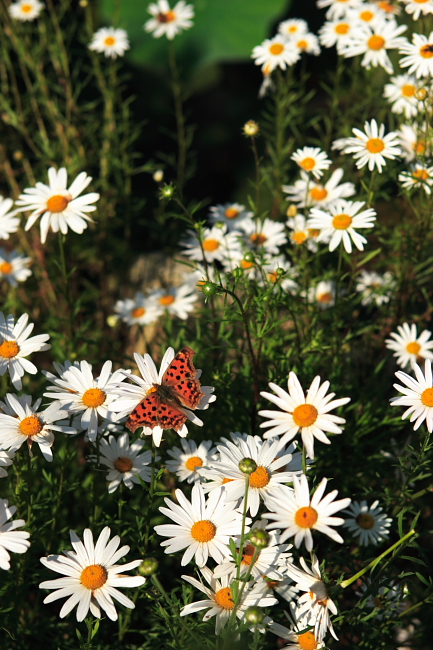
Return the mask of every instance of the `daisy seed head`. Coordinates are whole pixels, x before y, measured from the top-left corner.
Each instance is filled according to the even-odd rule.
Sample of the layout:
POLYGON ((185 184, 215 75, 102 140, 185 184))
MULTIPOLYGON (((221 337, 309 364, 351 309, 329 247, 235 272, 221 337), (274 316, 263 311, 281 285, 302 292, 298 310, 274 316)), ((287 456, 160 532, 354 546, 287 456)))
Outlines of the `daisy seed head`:
POLYGON ((251 475, 256 472, 257 468, 257 463, 251 458, 243 458, 239 463, 239 468, 243 473, 247 475, 251 475))

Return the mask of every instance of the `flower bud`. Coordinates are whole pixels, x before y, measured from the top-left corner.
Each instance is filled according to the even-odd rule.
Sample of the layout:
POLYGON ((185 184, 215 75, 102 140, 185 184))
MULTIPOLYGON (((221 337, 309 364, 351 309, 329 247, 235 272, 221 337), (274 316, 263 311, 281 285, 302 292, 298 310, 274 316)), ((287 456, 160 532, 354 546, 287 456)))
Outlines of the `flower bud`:
POLYGON ((251 545, 258 549, 262 549, 268 546, 270 536, 268 532, 262 529, 258 528, 254 528, 249 534, 248 538, 251 545))
POLYGON ((117 323, 118 323, 119 317, 116 315, 111 315, 107 317, 106 321, 108 326, 112 328, 116 327, 117 323))
POLYGON ((248 262, 254 263, 255 259, 255 256, 253 252, 251 251, 249 251, 245 253, 244 258, 245 261, 248 262))
POLYGON ((165 185, 165 186, 161 188, 160 192, 161 198, 170 199, 172 198, 175 192, 175 188, 171 185, 165 185))
POLYGON ((245 618, 248 622, 253 624, 255 625, 259 624, 263 621, 264 617, 264 614, 260 607, 252 606, 245 611, 245 618))
POLYGON ((217 284, 216 286, 213 282, 207 281, 203 283, 199 283, 200 285, 199 289, 200 288, 202 292, 205 296, 211 296, 216 294, 218 289, 217 284))
POLYGON ((259 125, 256 121, 252 120, 249 120, 244 124, 243 129, 244 135, 247 137, 251 137, 253 138, 258 136, 259 134, 259 125))
POLYGON ((158 183, 160 183, 162 182, 164 177, 164 173, 163 170, 156 170, 153 174, 153 180, 158 183))
POLYGON ((427 99, 428 95, 428 91, 426 88, 422 87, 422 88, 417 89, 414 94, 415 98, 419 101, 424 101, 427 99))
POLYGON ((156 572, 158 568, 159 564, 155 558, 151 557, 146 557, 142 562, 137 571, 143 576, 150 576, 156 572))
POLYGON ((289 217, 295 217, 297 214, 297 206, 293 204, 290 204, 288 208, 286 214, 289 217))
POLYGON ((257 469, 257 465, 255 461, 251 458, 246 457, 241 460, 238 466, 242 473, 249 475, 253 473, 257 469))

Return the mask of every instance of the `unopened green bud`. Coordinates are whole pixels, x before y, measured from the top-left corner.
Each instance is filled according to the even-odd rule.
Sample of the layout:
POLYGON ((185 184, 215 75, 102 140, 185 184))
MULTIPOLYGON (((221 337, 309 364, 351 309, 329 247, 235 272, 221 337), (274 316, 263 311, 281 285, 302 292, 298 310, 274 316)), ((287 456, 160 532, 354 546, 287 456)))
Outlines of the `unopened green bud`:
POLYGON ((153 557, 149 557, 144 559, 138 569, 138 572, 143 576, 150 576, 156 572, 158 568, 159 564, 157 560, 153 557))
POLYGON ((244 258, 245 261, 248 262, 254 263, 255 259, 255 256, 253 252, 249 251, 245 253, 244 258))
POLYGON ((254 528, 249 534, 248 538, 250 543, 258 549, 262 549, 268 546, 270 536, 268 532, 264 530, 259 528, 254 528))
POLYGON ((171 199, 173 196, 175 192, 175 188, 171 185, 165 185, 165 186, 161 188, 160 193, 161 193, 161 197, 167 199, 171 199))
POLYGON ((259 125, 256 121, 252 120, 249 120, 244 124, 243 129, 244 135, 247 137, 257 137, 259 134, 259 125))
POLYGON ((255 625, 259 624, 263 621, 264 617, 264 614, 262 610, 258 607, 253 606, 248 608, 245 612, 245 618, 248 622, 253 624, 255 625))
POLYGON ((257 467, 257 465, 255 461, 251 458, 243 458, 240 462, 238 466, 241 471, 245 474, 249 475, 256 471, 257 467))
POLYGON ((207 296, 211 296, 216 294, 217 292, 217 285, 209 281, 207 281, 202 284, 200 282, 200 287, 203 294, 207 296))

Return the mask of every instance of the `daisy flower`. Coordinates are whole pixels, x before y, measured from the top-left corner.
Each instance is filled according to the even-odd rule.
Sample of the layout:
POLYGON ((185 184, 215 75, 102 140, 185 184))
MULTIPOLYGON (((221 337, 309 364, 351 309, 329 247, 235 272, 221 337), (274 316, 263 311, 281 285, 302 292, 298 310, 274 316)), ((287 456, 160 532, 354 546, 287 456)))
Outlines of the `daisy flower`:
POLYGON ((318 8, 324 8, 329 7, 326 13, 326 18, 329 20, 333 20, 344 17, 349 9, 357 7, 361 4, 362 0, 318 0, 316 4, 318 8))
POLYGON ((433 0, 402 0, 405 5, 405 9, 406 13, 411 14, 413 19, 414 20, 418 20, 421 15, 425 16, 433 13, 433 0))
POLYGON ((418 163, 416 164, 411 172, 403 172, 398 176, 398 180, 402 183, 402 187, 406 189, 423 188, 427 195, 431 195, 431 188, 433 185, 433 166, 426 167, 418 163))
POLYGON ((398 134, 395 132, 391 132, 385 135, 385 127, 382 123, 379 128, 375 118, 369 123, 367 120, 364 125, 365 133, 356 128, 351 129, 356 137, 348 137, 342 153, 353 153, 358 170, 368 164, 369 171, 373 171, 375 167, 382 173, 382 166, 386 165, 385 158, 390 159, 394 159, 402 153, 399 147, 398 134))
POLYGON ((222 222, 226 225, 229 232, 234 229, 245 219, 249 219, 253 217, 253 213, 246 210, 245 206, 237 203, 227 203, 223 204, 219 204, 211 207, 209 217, 212 223, 222 222))
POLYGON ((301 171, 301 178, 296 181, 294 185, 287 186, 287 185, 281 187, 289 196, 288 200, 292 201, 302 207, 323 207, 331 204, 338 199, 347 198, 355 194, 355 187, 353 183, 347 182, 339 184, 342 179, 344 173, 343 169, 339 168, 334 171, 327 182, 322 184, 317 183, 310 178, 306 172, 301 171))
POLYGON ((290 565, 290 560, 285 567, 279 567, 279 571, 283 573, 282 579, 277 580, 264 577, 267 591, 272 594, 277 595, 289 602, 293 601, 293 599, 297 597, 298 590, 295 586, 291 577, 287 575, 287 566, 290 565))
POLYGON ((350 43, 351 36, 355 28, 356 27, 344 18, 336 20, 325 22, 323 26, 319 30, 319 41, 322 46, 329 48, 336 46, 338 54, 341 54, 346 44, 350 43))
POLYGON ((306 21, 302 19, 298 19, 289 19, 280 23, 278 26, 278 33, 287 38, 291 39, 295 39, 304 34, 308 33, 308 25, 306 21))
POLYGON ((270 258, 265 258, 261 267, 262 273, 259 274, 258 280, 259 284, 263 284, 263 272, 264 274, 266 282, 272 285, 276 288, 280 287, 282 290, 293 294, 297 290, 298 286, 294 278, 296 271, 284 255, 278 255, 270 258))
POLYGON ((10 570, 10 556, 8 550, 17 553, 25 553, 31 544, 28 540, 30 533, 23 531, 16 531, 16 529, 23 526, 27 523, 22 519, 17 520, 7 523, 15 513, 17 509, 16 506, 8 507, 8 500, 0 499, 0 568, 6 570, 10 570))
MULTIPOLYGON (((140 440, 136 440, 133 444, 129 445, 129 436, 127 432, 117 438, 110 435, 108 441, 102 437, 99 444, 100 462, 109 468, 107 479, 109 481, 108 490, 110 494, 114 492, 122 482, 131 490, 134 484, 140 484, 139 477, 144 481, 150 483, 151 481, 151 467, 147 467, 152 461, 152 451, 147 451, 141 454, 139 453, 144 446, 144 442, 140 440)), ((95 462, 98 457, 89 455, 89 459, 95 462)))
POLYGON ((401 371, 395 373, 397 378, 405 384, 405 387, 395 383, 393 387, 404 395, 402 396, 393 398, 391 402, 391 406, 408 406, 401 419, 404 419, 410 415, 410 423, 415 421, 414 428, 415 432, 425 420, 429 432, 433 432, 433 384, 431 364, 430 359, 426 359, 424 369, 424 376, 418 364, 413 363, 412 368, 415 374, 416 379, 401 371))
POLYGON ((403 368, 410 366, 419 360, 429 359, 433 359, 433 341, 429 340, 432 333, 428 330, 424 330, 418 337, 416 324, 409 325, 407 322, 402 325, 397 327, 397 333, 393 332, 390 335, 391 338, 385 340, 385 344, 388 349, 394 350, 393 356, 397 358, 397 363, 403 368))
POLYGON ((295 161, 301 169, 309 173, 312 173, 316 179, 323 175, 323 170, 327 170, 332 162, 327 158, 327 154, 317 147, 303 147, 302 149, 298 149, 290 158, 295 161))
POLYGON ((326 309, 333 306, 335 303, 335 299, 336 289, 335 282, 323 280, 319 282, 316 286, 311 287, 308 292, 308 300, 311 304, 315 302, 321 309, 326 309))
POLYGON ((296 626, 289 629, 282 625, 272 621, 268 627, 269 631, 273 633, 285 641, 289 641, 288 645, 285 645, 283 650, 318 650, 325 647, 324 642, 317 642, 313 631, 307 629, 311 626, 311 617, 308 613, 300 613, 295 603, 291 602, 289 605, 291 611, 290 616, 285 612, 291 623, 296 626))
POLYGON ((407 54, 399 62, 400 67, 408 68, 408 74, 415 74, 417 79, 433 76, 433 31, 428 37, 422 34, 413 34, 412 40, 412 44, 406 42, 400 46, 399 50, 400 54, 407 54))
POLYGON ((130 49, 127 32, 123 29, 111 27, 107 28, 103 27, 93 34, 92 40, 89 45, 89 49, 100 53, 104 53, 106 57, 117 58, 117 56, 124 56, 126 50, 130 49))
POLYGON ((283 434, 281 445, 293 439, 300 429, 303 443, 306 448, 308 457, 314 459, 314 437, 326 444, 331 444, 324 431, 336 434, 342 433, 340 425, 346 423, 343 418, 329 414, 329 412, 349 402, 351 398, 341 398, 337 400, 333 400, 335 393, 326 394, 330 385, 329 381, 325 381, 320 387, 320 376, 315 377, 305 397, 302 387, 295 373, 290 371, 288 381, 288 393, 270 381, 269 386, 277 395, 261 391, 261 395, 283 410, 281 411, 259 411, 259 415, 271 419, 260 424, 260 428, 271 428, 262 436, 266 439, 283 434))
POLYGON ((48 171, 49 186, 38 181, 35 188, 26 188, 15 203, 21 212, 33 210, 24 228, 27 232, 42 214, 40 226, 41 232, 41 242, 45 243, 49 227, 54 233, 59 231, 65 235, 69 228, 80 235, 87 227, 87 222, 92 220, 86 213, 96 210, 96 206, 92 205, 101 196, 97 193, 90 193, 80 197, 81 193, 90 183, 93 179, 84 172, 80 173, 69 188, 67 188, 67 172, 65 168, 61 168, 57 171, 52 166, 48 171))
POLYGON ((392 105, 392 112, 398 114, 404 114, 406 118, 416 117, 418 110, 418 101, 415 96, 417 88, 416 79, 411 75, 405 74, 391 77, 390 83, 385 85, 383 95, 392 105))
POLYGON ((57 378, 50 373, 48 377, 55 385, 48 386, 48 390, 43 396, 51 398, 71 415, 82 413, 81 420, 81 427, 86 430, 86 435, 91 442, 96 440, 98 428, 98 417, 104 419, 108 418, 108 407, 117 397, 116 390, 128 375, 127 371, 119 370, 112 373, 112 361, 106 361, 97 380, 93 378, 92 366, 88 362, 83 360, 78 366, 71 366, 57 378))
POLYGON ((228 232, 227 226, 223 223, 222 227, 215 225, 211 228, 204 228, 202 233, 201 242, 196 232, 191 230, 187 232, 187 236, 180 243, 185 248, 184 253, 187 257, 197 261, 202 261, 205 255, 207 263, 218 261, 223 264, 230 261, 239 259, 242 255, 241 248, 238 239, 238 233, 228 232))
POLYGON ((427 150, 427 140, 426 136, 427 132, 427 126, 425 123, 421 125, 414 125, 414 126, 405 124, 401 125, 397 132, 398 138, 398 143, 402 149, 403 157, 408 163, 419 157, 423 158, 431 152, 427 150))
POLYGON ((304 571, 289 562, 287 572, 292 577, 296 584, 297 589, 306 592, 298 599, 298 609, 299 615, 307 614, 309 623, 314 625, 314 632, 315 638, 318 643, 322 643, 328 629, 334 638, 338 641, 330 619, 330 613, 337 614, 337 609, 334 603, 330 598, 325 584, 322 578, 317 557, 313 553, 311 567, 308 567, 304 558, 300 557, 300 563, 304 571))
POLYGON ((5 399, 8 405, 10 414, 0 413, 0 448, 15 451, 20 448, 22 444, 27 443, 30 457, 32 457, 32 444, 37 443, 45 459, 50 463, 53 459, 51 448, 54 442, 53 430, 67 434, 75 434, 77 429, 61 424, 55 424, 56 421, 65 419, 68 414, 66 410, 62 410, 59 405, 53 404, 43 411, 38 411, 42 399, 37 399, 32 407, 30 396, 22 396, 18 397, 12 394, 7 394, 5 399))
MULTIPOLYGON (((370 591, 366 599, 366 607, 371 610, 376 609, 376 617, 378 621, 382 621, 384 617, 396 617, 404 610, 405 606, 404 602, 401 602, 404 597, 404 593, 399 584, 395 584, 393 580, 385 579, 387 584, 383 584, 378 588, 376 586, 371 594, 371 581, 367 579, 366 583, 360 585, 360 591, 355 593, 359 597, 364 599, 366 591, 370 591)), ((397 650, 403 650, 402 647, 397 650)))
POLYGON ((10 212, 10 210, 13 205, 13 200, 9 198, 4 199, 0 194, 0 239, 4 240, 9 239, 9 234, 17 232, 19 225, 20 221, 19 217, 15 216, 16 212, 14 211, 10 212))
POLYGON ((202 441, 199 446, 192 440, 181 439, 182 450, 177 447, 167 450, 168 455, 175 460, 167 460, 165 465, 168 470, 178 476, 180 481, 186 481, 190 483, 204 480, 199 472, 200 468, 209 463, 213 458, 216 451, 213 447, 213 441, 202 441))
POLYGON ((14 19, 22 21, 32 21, 39 16, 41 11, 45 5, 37 0, 20 0, 17 2, 15 2, 9 5, 8 9, 10 16, 14 19))
POLYGON ((169 40, 173 40, 176 35, 182 31, 193 27, 194 10, 193 6, 181 0, 172 8, 166 0, 160 0, 149 5, 148 11, 153 17, 147 21, 144 26, 145 31, 152 32, 153 38, 159 38, 165 35, 169 40))
POLYGON ((197 291, 190 283, 186 283, 178 287, 170 287, 166 289, 160 289, 155 291, 150 294, 149 299, 154 301, 160 309, 166 310, 169 313, 183 320, 187 319, 189 314, 194 311, 194 304, 197 300, 197 291))
POLYGON ((388 50, 401 48, 407 42, 405 37, 400 36, 407 29, 406 25, 399 25, 393 20, 386 20, 384 19, 368 25, 365 23, 357 25, 351 33, 351 37, 350 41, 346 41, 341 52, 344 57, 348 58, 364 54, 361 65, 368 70, 372 67, 383 67, 388 74, 393 74, 393 67, 388 55, 388 50))
MULTIPOLYGON (((172 553, 185 549, 181 562, 182 567, 188 564, 194 556, 198 567, 203 567, 207 562, 210 555, 219 565, 226 557, 230 557, 230 552, 228 546, 230 538, 241 534, 242 524, 242 514, 236 510, 236 504, 226 502, 224 489, 216 490, 210 493, 206 502, 203 487, 196 482, 192 489, 191 502, 187 500, 182 491, 178 488, 175 492, 177 503, 167 498, 164 499, 168 508, 162 507, 158 510, 178 524, 164 524, 153 527, 157 534, 171 539, 162 541, 161 546, 167 546, 165 553, 172 553)), ((245 531, 248 532, 251 520, 247 517, 245 531)))
MULTIPOLYGON (((128 375, 129 379, 137 385, 126 383, 117 388, 117 399, 109 405, 109 410, 118 413, 118 419, 130 415, 141 401, 150 393, 154 391, 154 384, 160 385, 168 368, 175 356, 173 348, 169 347, 163 357, 159 372, 149 354, 141 355, 134 353, 134 358, 142 377, 128 375)), ((201 391, 204 395, 196 410, 204 410, 208 408, 210 403, 216 400, 213 387, 201 385, 201 391)), ((158 425, 153 428, 143 426, 142 435, 152 435, 154 444, 159 447, 164 430, 158 425)), ((182 408, 182 412, 196 425, 203 426, 203 422, 190 409, 182 408)), ((188 428, 184 424, 177 432, 183 439, 188 433, 188 428)), ((201 370, 197 370, 197 378, 201 377, 201 370)))
POLYGON ((118 300, 115 305, 114 310, 116 314, 124 322, 131 326, 136 325, 148 325, 156 321, 163 312, 163 307, 152 297, 145 297, 142 292, 137 292, 134 299, 128 298, 124 300, 118 300))
POLYGON ((291 40, 289 40, 281 35, 277 35, 271 39, 266 39, 261 45, 254 47, 251 57, 255 60, 255 64, 262 66, 263 73, 267 76, 278 67, 284 70, 293 65, 299 60, 300 56, 299 51, 291 40))
POLYGON ((316 35, 307 32, 297 37, 292 39, 294 44, 298 50, 301 54, 304 52, 310 54, 318 56, 321 50, 320 51, 319 41, 316 35))
POLYGON ((353 501, 349 509, 343 512, 350 516, 345 520, 344 527, 348 528, 354 536, 359 537, 359 543, 366 546, 371 543, 376 545, 381 541, 388 537, 389 533, 388 529, 393 520, 382 513, 382 508, 378 507, 379 501, 377 500, 369 507, 364 499, 362 502, 353 501))
MULTIPOLYGON (((216 619, 215 631, 218 635, 229 620, 235 605, 232 592, 232 582, 229 576, 225 575, 219 580, 213 575, 211 570, 207 567, 204 567, 199 570, 209 586, 208 587, 200 581, 190 576, 184 575, 180 577, 191 584, 207 596, 206 600, 191 603, 182 608, 179 616, 185 616, 205 609, 210 610, 202 617, 205 622, 215 615, 216 619)), ((276 604, 277 600, 263 591, 263 585, 256 584, 252 587, 246 585, 236 611, 236 616, 240 619, 244 618, 245 610, 252 606, 267 607, 276 604)))
POLYGON ((30 258, 19 254, 17 251, 12 251, 8 253, 4 248, 0 248, 0 279, 5 279, 12 287, 16 287, 18 283, 26 280, 32 273, 27 267, 31 260, 30 258))
POLYGON ((13 460, 15 456, 15 451, 4 451, 0 450, 0 478, 3 478, 7 476, 7 471, 5 468, 10 466, 13 464, 13 460))
POLYGON ((5 318, 3 313, 0 311, 0 376, 3 376, 8 370, 11 377, 12 384, 17 390, 21 390, 22 386, 21 379, 26 371, 31 374, 36 374, 37 370, 36 366, 26 358, 31 353, 50 349, 51 345, 45 342, 50 338, 48 334, 43 334, 28 338, 34 327, 33 323, 28 324, 28 314, 23 314, 15 324, 14 315, 9 315, 5 318))
POLYGON ((307 219, 302 214, 298 214, 294 217, 287 220, 286 225, 291 231, 289 235, 291 243, 295 246, 301 246, 305 244, 308 249, 313 252, 317 252, 317 245, 315 239, 311 237, 311 230, 307 226, 307 219))
POLYGON ((391 2, 388 0, 375 0, 375 4, 387 15, 391 17, 397 15, 401 13, 400 7, 395 3, 391 2))
POLYGON ((286 486, 280 486, 278 495, 267 496, 266 505, 273 512, 265 513, 264 518, 276 520, 267 526, 268 529, 279 528, 285 528, 280 538, 281 543, 289 538, 294 536, 294 545, 299 548, 303 540, 307 551, 311 551, 313 547, 313 541, 311 530, 317 530, 327 535, 336 542, 343 543, 343 538, 330 526, 339 526, 344 524, 344 519, 332 515, 350 505, 351 499, 347 498, 334 501, 339 491, 333 490, 322 499, 327 485, 327 479, 323 478, 310 500, 308 481, 306 475, 301 475, 299 479, 295 474, 292 478, 294 490, 286 486))
POLYGON ((383 20, 388 19, 388 15, 375 3, 363 3, 356 8, 349 9, 347 13, 347 19, 353 23, 372 25, 383 20))
POLYGON ((38 586, 42 589, 55 589, 42 601, 47 604, 64 597, 68 598, 61 608, 59 616, 63 618, 78 604, 76 617, 79 622, 85 619, 89 611, 97 618, 101 618, 101 608, 111 620, 116 621, 118 617, 113 598, 126 607, 133 609, 136 605, 117 588, 126 587, 139 587, 145 583, 145 578, 140 576, 127 576, 123 573, 141 565, 142 558, 125 564, 115 564, 129 552, 129 546, 124 546, 119 549, 120 537, 116 536, 109 542, 111 530, 106 526, 102 531, 95 546, 91 529, 84 529, 84 545, 74 532, 70 530, 70 537, 74 551, 63 551, 64 555, 51 555, 39 559, 46 568, 66 576, 53 580, 44 581, 38 586))
POLYGON ((366 203, 359 201, 354 202, 343 200, 337 200, 334 204, 328 207, 329 213, 316 208, 311 209, 309 218, 307 224, 309 228, 318 229, 321 231, 317 238, 317 242, 323 241, 324 239, 329 240, 329 249, 332 253, 342 242, 347 253, 352 253, 352 241, 357 249, 362 251, 368 240, 358 233, 357 230, 373 227, 376 219, 376 212, 371 208, 359 212, 366 203))
POLYGON ((370 271, 363 270, 357 280, 356 289, 361 295, 361 303, 365 306, 371 304, 375 304, 379 306, 388 303, 390 299, 389 292, 394 289, 395 283, 392 274, 388 272, 381 275, 374 271, 370 272, 370 271))
POLYGON ((245 494, 245 475, 239 468, 239 463, 245 458, 254 460, 257 465, 256 470, 250 475, 248 495, 248 509, 253 518, 257 514, 262 499, 266 502, 267 498, 274 495, 276 489, 282 484, 292 480, 292 473, 278 471, 290 462, 292 458, 291 453, 277 458, 277 454, 283 442, 279 440, 269 442, 263 440, 258 436, 252 436, 248 435, 246 439, 238 438, 236 444, 227 440, 225 444, 217 447, 220 457, 219 461, 213 460, 210 467, 206 467, 201 472, 207 479, 218 474, 226 480, 225 489, 226 503, 239 502, 238 507, 243 511, 245 494))
POLYGON ((252 219, 244 220, 239 226, 239 231, 243 236, 243 240, 246 246, 252 250, 261 250, 268 254, 275 255, 279 254, 279 247, 285 245, 287 241, 284 224, 273 221, 271 219, 265 218, 264 220, 256 222, 252 219))

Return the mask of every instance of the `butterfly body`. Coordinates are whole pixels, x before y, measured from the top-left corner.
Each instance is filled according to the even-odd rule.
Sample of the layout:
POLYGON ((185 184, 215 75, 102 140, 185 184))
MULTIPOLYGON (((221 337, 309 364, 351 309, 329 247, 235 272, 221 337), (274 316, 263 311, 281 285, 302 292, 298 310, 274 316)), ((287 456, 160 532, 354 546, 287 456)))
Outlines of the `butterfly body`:
POLYGON ((190 347, 184 347, 175 357, 168 367, 162 379, 161 384, 154 383, 146 396, 138 405, 128 418, 126 426, 133 432, 141 426, 153 429, 158 425, 163 429, 173 428, 178 432, 188 419, 182 408, 196 409, 204 395, 201 389, 201 385, 197 377, 197 372, 191 359, 196 354, 190 347))

